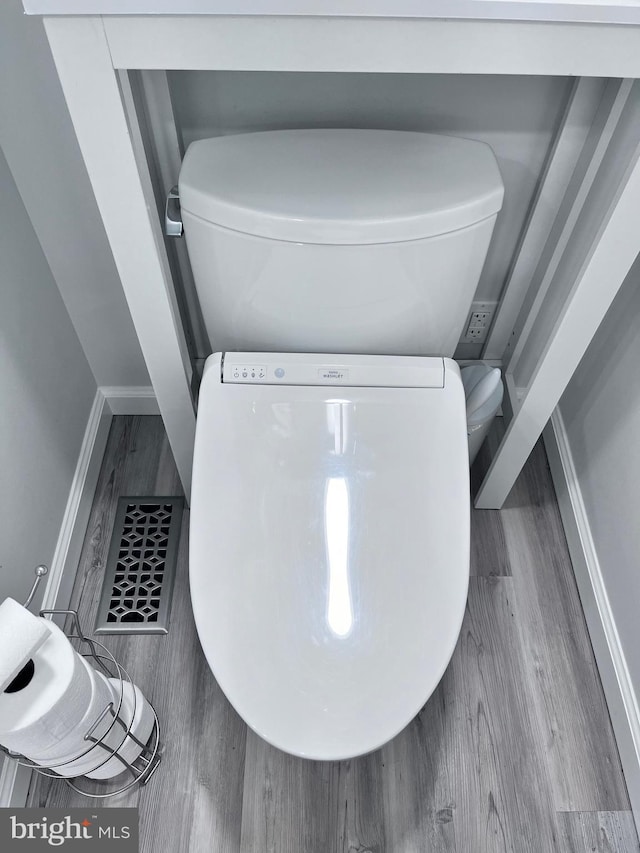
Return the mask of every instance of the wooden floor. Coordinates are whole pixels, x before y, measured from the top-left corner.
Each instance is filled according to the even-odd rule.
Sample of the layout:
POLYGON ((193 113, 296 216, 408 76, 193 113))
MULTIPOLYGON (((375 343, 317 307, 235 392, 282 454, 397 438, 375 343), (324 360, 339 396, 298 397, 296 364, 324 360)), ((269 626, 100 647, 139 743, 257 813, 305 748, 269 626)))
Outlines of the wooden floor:
MULTIPOLYGON (((465 621, 455 654, 441 684, 415 720, 388 745, 371 755, 351 761, 323 763, 295 759, 267 745, 243 724, 219 689, 202 655, 191 614, 187 566, 187 513, 185 518, 169 634, 165 637, 108 637, 106 643, 156 707, 163 728, 164 750, 162 765, 147 787, 98 805, 139 806, 142 853, 367 853, 506 853, 587 853, 629 853, 639 849, 617 751, 572 572, 544 450, 538 445, 502 511, 472 511, 471 583, 465 621)), ((93 625, 118 495, 180 494, 180 485, 159 417, 114 418, 73 596, 87 630, 93 625)), ((30 792, 30 805, 67 807, 89 805, 62 782, 36 776, 30 792)))

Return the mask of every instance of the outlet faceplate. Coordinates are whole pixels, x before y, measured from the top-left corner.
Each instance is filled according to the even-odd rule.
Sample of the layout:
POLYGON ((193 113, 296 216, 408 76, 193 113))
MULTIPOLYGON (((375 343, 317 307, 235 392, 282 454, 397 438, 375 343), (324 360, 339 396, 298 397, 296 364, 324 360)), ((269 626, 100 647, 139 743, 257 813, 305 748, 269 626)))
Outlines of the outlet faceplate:
POLYGON ((461 339, 461 343, 484 343, 487 337, 497 306, 497 302, 480 301, 472 303, 470 312, 467 320, 465 333, 461 339))

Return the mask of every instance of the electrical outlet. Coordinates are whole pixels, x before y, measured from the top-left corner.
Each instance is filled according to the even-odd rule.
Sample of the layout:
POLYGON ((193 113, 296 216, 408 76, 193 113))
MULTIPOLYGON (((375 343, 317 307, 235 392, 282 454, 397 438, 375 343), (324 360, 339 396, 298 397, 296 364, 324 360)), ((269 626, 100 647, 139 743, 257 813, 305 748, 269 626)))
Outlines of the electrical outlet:
POLYGON ((474 302, 471 306, 471 310, 467 321, 465 333, 461 339, 461 343, 482 343, 486 340, 493 318, 497 306, 497 302, 474 302))
POLYGON ((464 342, 475 343, 481 343, 485 340, 486 334, 486 330, 483 328, 475 328, 469 327, 463 339, 464 342))

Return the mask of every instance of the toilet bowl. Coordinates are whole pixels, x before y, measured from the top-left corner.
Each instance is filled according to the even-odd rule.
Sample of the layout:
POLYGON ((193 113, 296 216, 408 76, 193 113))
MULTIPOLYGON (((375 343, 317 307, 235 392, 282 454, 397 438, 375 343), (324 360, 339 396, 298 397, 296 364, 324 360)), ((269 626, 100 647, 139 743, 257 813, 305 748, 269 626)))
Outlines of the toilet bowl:
POLYGON ((367 753, 384 744, 409 723, 437 686, 455 648, 465 608, 469 571, 469 485, 464 393, 457 364, 446 358, 374 357, 295 354, 219 353, 208 358, 201 387, 195 446, 190 529, 190 583, 196 625, 205 656, 222 690, 243 719, 265 740, 289 753, 311 759, 336 760, 367 753))

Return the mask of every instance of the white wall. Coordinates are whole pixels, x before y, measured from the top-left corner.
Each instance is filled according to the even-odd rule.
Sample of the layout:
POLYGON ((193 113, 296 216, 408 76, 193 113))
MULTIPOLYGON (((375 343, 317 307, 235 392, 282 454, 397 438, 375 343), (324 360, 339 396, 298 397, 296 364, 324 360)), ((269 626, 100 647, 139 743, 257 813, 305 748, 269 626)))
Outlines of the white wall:
POLYGON ((58 537, 66 504, 96 388, 96 384, 5 160, 0 150, 0 357, 0 469, 2 476, 0 523, 0 601, 8 595, 23 600, 31 587, 34 566, 41 562, 50 565, 58 537))
POLYGON ((561 401, 560 406, 604 582, 636 695, 640 698, 640 622, 638 618, 640 595, 640 257, 630 271, 624 285, 597 333, 561 401))
MULTIPOLYGON (((24 16, 20 0, 1 0, 0 10, 0 142, 21 196, 94 375, 99 385, 138 386, 150 384, 143 358, 125 300, 119 278, 73 129, 41 20, 24 16)), ((114 192, 121 192, 126 205, 126 188, 114 187, 114 192)))
POLYGON ((505 185, 505 199, 475 298, 490 300, 499 299, 540 174, 567 99, 571 81, 566 78, 542 77, 446 75, 229 72, 170 72, 169 78, 174 108, 185 146, 196 138, 260 130, 314 126, 405 129, 474 138, 489 143, 496 155, 505 185))

